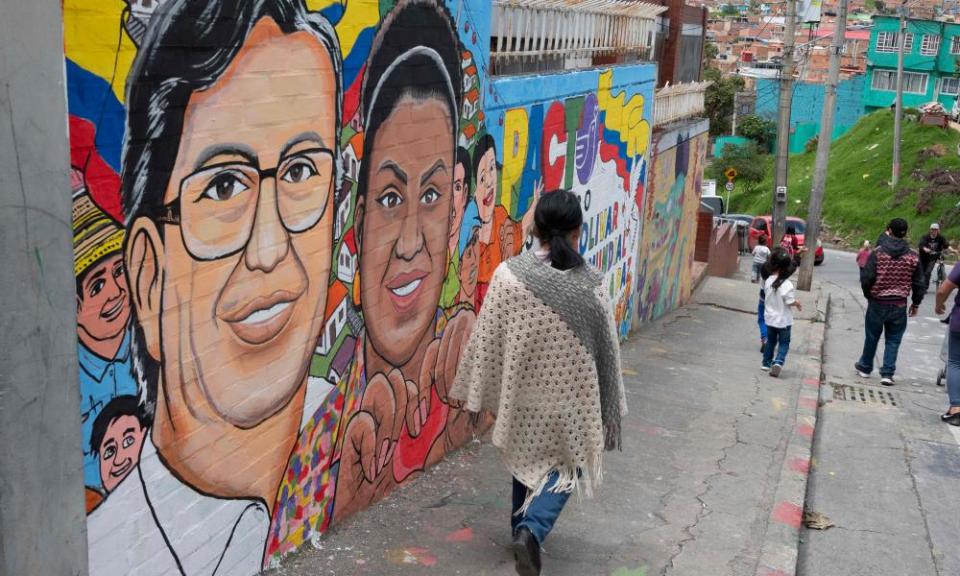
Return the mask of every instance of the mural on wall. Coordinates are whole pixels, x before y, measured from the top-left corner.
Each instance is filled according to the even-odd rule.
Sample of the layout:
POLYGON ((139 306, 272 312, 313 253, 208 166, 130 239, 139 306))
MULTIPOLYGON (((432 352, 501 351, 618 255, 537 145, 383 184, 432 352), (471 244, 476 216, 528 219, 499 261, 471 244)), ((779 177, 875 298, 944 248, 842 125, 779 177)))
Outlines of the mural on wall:
MULTIPOLYGON (((489 126, 498 154, 490 163, 492 170, 499 170, 497 198, 477 193, 482 223, 494 223, 486 238, 481 228, 480 243, 494 245, 519 239, 508 218, 497 218, 498 213, 528 215, 540 193, 568 188, 579 196, 585 217, 580 248, 587 261, 605 274, 621 337, 626 337, 631 323, 636 291, 636 256, 643 231, 643 205, 650 151, 651 123, 656 67, 651 63, 604 70, 592 70, 541 77, 504 78, 492 83, 493 102, 488 102, 489 126)), ((482 266, 479 283, 485 279, 482 266)))
POLYGON ((692 292, 694 252, 696 239, 696 224, 699 207, 703 168, 709 139, 707 131, 709 125, 704 121, 693 126, 660 134, 654 138, 654 157, 649 186, 644 200, 643 223, 643 237, 640 248, 638 281, 639 295, 637 313, 639 322, 651 321, 682 304, 683 300, 692 292))
MULTIPOLYGON (((66 0, 64 8, 71 152, 84 455, 91 574, 253 574, 343 518, 389 493, 486 426, 489 418, 470 418, 445 396, 482 299, 483 227, 475 197, 476 185, 496 181, 483 109, 489 7, 479 0, 321 1, 279 0, 66 0)), ((522 216, 510 212, 501 217, 517 226, 486 266, 521 250, 522 216)))

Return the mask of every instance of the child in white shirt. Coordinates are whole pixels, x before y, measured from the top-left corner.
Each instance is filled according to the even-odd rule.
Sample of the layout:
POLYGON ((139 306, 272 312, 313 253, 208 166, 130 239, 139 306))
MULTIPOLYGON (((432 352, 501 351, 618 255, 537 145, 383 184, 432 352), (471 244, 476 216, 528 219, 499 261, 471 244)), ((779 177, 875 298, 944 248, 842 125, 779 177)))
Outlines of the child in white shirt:
POLYGON ((760 272, 761 268, 766 262, 770 254, 770 250, 767 246, 767 239, 766 235, 761 235, 758 239, 758 243, 752 251, 752 282, 757 283, 761 278, 760 272))
POLYGON ((787 279, 794 271, 793 260, 786 251, 778 248, 770 256, 770 267, 771 273, 764 283, 765 299, 765 321, 767 328, 767 340, 763 355, 762 369, 769 370, 772 377, 779 377, 789 349, 793 319, 793 309, 802 310, 802 305, 796 298, 794 283, 787 279))

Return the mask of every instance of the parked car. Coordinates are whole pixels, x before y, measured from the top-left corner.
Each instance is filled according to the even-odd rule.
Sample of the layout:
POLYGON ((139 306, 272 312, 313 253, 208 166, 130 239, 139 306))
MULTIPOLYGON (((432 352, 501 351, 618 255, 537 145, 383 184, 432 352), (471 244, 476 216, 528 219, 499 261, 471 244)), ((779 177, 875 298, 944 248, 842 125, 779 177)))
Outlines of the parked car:
POLYGON ((725 219, 732 220, 736 221, 738 226, 746 227, 751 225, 754 220, 754 216, 745 214, 725 214, 724 217, 725 219))
MULTIPOLYGON (((748 241, 748 246, 751 251, 757 245, 757 239, 762 235, 766 235, 769 239, 772 235, 772 215, 756 216, 750 226, 748 241)), ((797 238, 800 246, 805 246, 805 238, 806 222, 802 219, 794 217, 787 217, 786 222, 786 227, 795 229, 797 238)), ((814 261, 815 265, 821 265, 824 260, 824 251, 819 238, 816 245, 815 256, 814 261)))

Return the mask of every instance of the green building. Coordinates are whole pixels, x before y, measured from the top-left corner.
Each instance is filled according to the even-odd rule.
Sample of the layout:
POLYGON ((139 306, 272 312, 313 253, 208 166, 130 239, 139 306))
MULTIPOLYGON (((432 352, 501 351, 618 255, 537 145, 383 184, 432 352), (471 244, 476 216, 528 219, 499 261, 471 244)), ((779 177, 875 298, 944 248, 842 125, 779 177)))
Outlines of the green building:
MULTIPOLYGON (((960 24, 929 20, 907 19, 904 49, 903 101, 905 107, 916 107, 934 101, 942 103, 949 111, 960 93, 960 24)), ((879 108, 888 108, 894 104, 896 93, 896 74, 898 54, 899 18, 892 16, 875 16, 868 53, 866 81, 863 94, 863 103, 868 113, 879 108)))

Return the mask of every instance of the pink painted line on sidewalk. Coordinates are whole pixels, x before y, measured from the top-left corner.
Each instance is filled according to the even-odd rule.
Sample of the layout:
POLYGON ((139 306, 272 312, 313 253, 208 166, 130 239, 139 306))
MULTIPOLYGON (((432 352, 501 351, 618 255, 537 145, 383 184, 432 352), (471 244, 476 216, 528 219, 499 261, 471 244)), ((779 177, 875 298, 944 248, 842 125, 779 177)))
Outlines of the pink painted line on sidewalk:
POLYGON ((806 408, 813 409, 815 410, 818 406, 818 402, 817 398, 813 397, 808 397, 804 396, 799 398, 799 402, 800 406, 806 408))
POLYGON ((808 377, 804 379, 803 383, 806 385, 815 387, 819 387, 820 385, 820 379, 818 378, 808 377))
POLYGON ((796 529, 800 528, 802 517, 802 507, 789 502, 780 502, 774 509, 772 516, 774 520, 787 525, 796 529))
POLYGON ((790 469, 794 471, 799 473, 808 474, 810 469, 810 462, 809 458, 801 458, 797 457, 790 460, 790 469))
POLYGON ((801 424, 797 426, 797 432, 802 435, 809 437, 812 437, 814 433, 814 427, 808 424, 801 424))

